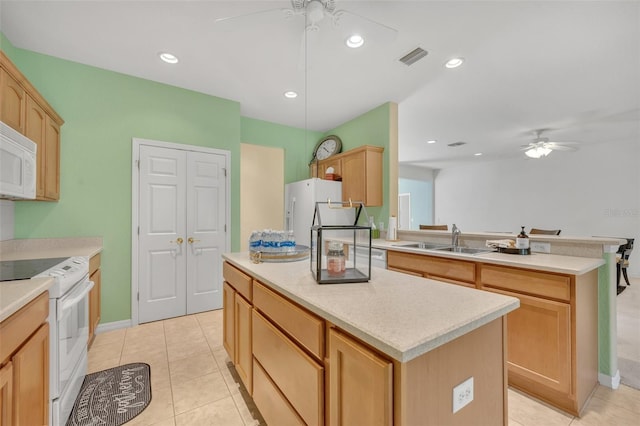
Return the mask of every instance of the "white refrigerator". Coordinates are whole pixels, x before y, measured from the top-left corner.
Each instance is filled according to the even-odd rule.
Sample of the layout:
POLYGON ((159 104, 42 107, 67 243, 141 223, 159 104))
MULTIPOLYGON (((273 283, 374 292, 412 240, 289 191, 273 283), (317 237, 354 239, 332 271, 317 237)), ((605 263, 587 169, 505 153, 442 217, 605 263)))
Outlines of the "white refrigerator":
MULTIPOLYGON (((316 202, 326 202, 330 200, 337 203, 342 201, 342 182, 332 181, 316 178, 312 178, 285 185, 285 220, 284 229, 294 231, 294 235, 297 245, 310 246, 310 236, 316 202)), ((330 210, 330 216, 326 217, 325 209, 322 209, 322 225, 332 225, 353 224, 355 217, 355 209, 341 210, 330 210)))

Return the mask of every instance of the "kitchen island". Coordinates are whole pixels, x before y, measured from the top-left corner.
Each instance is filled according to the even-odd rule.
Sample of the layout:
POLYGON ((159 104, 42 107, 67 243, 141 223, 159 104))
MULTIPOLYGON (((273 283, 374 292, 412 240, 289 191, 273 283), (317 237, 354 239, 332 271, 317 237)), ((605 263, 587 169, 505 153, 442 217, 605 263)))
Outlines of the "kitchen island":
POLYGON ((518 298, 474 290, 375 268, 368 283, 318 285, 312 278, 308 261, 253 264, 246 253, 225 254, 224 345, 242 381, 268 423, 281 424, 375 424, 388 425, 471 424, 481 417, 489 424, 507 424, 506 314, 518 308, 518 298))

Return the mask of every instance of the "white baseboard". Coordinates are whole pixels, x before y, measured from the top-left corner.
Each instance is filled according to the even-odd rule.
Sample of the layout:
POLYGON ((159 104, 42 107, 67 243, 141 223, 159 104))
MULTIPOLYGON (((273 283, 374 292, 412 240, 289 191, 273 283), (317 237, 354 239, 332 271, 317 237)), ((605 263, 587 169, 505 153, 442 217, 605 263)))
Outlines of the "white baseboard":
POLYGON ((620 384, 620 374, 619 370, 617 370, 615 376, 611 376, 603 374, 604 373, 599 373, 598 378, 600 384, 607 387, 614 389, 618 389, 618 388, 620 384))
POLYGON ((96 334, 115 330, 125 328, 131 327, 131 321, 130 319, 124 320, 111 322, 102 324, 102 323, 97 326, 96 330, 96 334))

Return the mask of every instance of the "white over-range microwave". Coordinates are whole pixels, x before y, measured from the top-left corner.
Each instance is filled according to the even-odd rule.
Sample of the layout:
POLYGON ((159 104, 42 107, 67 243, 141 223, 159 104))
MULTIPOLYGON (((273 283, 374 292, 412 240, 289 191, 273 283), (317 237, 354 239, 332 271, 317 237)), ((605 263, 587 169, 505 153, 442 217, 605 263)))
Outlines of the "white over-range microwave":
POLYGON ((0 198, 17 199, 35 199, 36 193, 36 157, 37 145, 32 141, 9 126, 0 121, 0 198))

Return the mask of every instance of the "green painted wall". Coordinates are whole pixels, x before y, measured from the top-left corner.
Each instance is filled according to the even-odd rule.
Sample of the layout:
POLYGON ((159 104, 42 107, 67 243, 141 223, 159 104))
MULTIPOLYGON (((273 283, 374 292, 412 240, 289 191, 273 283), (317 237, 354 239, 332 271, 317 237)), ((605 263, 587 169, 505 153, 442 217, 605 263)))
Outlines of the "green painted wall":
MULTIPOLYGON (((240 142, 285 148, 285 182, 306 179, 309 175, 308 163, 312 157, 312 150, 323 134, 285 126, 240 116, 240 105, 236 102, 72 62, 16 48, 0 32, 0 47, 66 122, 61 129, 61 197, 59 202, 15 202, 15 238, 45 238, 87 236, 103 236, 102 271, 102 323, 131 319, 131 192, 132 138, 142 138, 228 150, 231 154, 231 232, 232 250, 239 249, 239 228, 234 218, 239 217, 239 160, 240 142)), ((388 217, 388 164, 389 106, 385 104, 327 133, 337 134, 343 139, 344 151, 363 144, 385 146, 384 169, 384 186, 385 207, 367 209, 378 219, 388 217)))
POLYGON ((241 142, 246 143, 264 146, 284 148, 285 154, 285 170, 284 177, 285 183, 293 182, 309 178, 309 168, 308 164, 312 157, 311 153, 316 143, 323 135, 321 132, 307 131, 305 129, 293 128, 269 122, 245 117, 241 117, 241 142))
MULTIPOLYGON (((229 150, 231 154, 231 218, 232 250, 239 248, 239 229, 233 221, 239 216, 239 175, 240 105, 235 102, 19 49, 6 49, 5 52, 63 118, 61 153, 61 194, 59 202, 15 202, 15 238, 35 238, 89 236, 103 236, 104 242, 102 261, 102 323, 131 318, 131 193, 132 137, 145 138, 229 150)), ((3 38, 3 50, 8 42, 3 38)))
POLYGON ((376 225, 383 220, 387 224, 389 216, 389 157, 390 135, 390 124, 393 118, 391 117, 392 111, 390 103, 386 103, 325 133, 325 135, 336 135, 340 137, 343 147, 343 152, 364 145, 370 145, 384 147, 383 160, 383 206, 379 207, 367 207, 366 209, 369 216, 374 216, 376 225))

